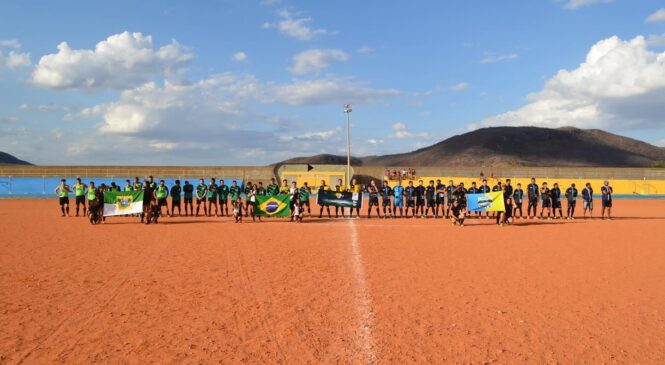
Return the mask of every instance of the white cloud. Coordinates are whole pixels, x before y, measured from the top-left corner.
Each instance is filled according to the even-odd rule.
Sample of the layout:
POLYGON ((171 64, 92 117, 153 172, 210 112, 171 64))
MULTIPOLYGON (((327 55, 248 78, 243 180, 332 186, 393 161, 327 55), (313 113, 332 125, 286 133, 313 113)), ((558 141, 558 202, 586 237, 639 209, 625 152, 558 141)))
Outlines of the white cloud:
POLYGON ((519 56, 518 54, 514 53, 510 54, 496 55, 491 54, 487 55, 482 59, 480 61, 481 64, 487 64, 500 62, 513 60, 518 58, 519 56))
POLYGON ((651 23, 656 22, 660 22, 665 21, 665 8, 661 8, 647 17, 646 22, 651 23))
POLYGON ((464 90, 469 88, 470 86, 470 84, 466 82, 461 82, 459 83, 454 85, 449 88, 450 91, 452 92, 456 92, 464 90))
POLYGON ((305 141, 327 141, 336 136, 340 133, 341 129, 337 128, 335 129, 325 130, 323 131, 305 132, 297 134, 289 133, 285 133, 279 134, 280 140, 285 141, 292 141, 296 140, 305 141))
POLYGON ((293 66, 289 70, 291 73, 300 75, 319 71, 330 66, 330 63, 335 61, 344 62, 349 59, 349 55, 338 49, 313 49, 296 54, 293 58, 293 66))
POLYGON ((367 46, 360 46, 356 51, 356 53, 361 54, 369 54, 374 52, 374 49, 371 48, 367 46))
POLYGON ((60 129, 56 128, 55 128, 51 130, 51 131, 53 135, 56 139, 61 139, 64 135, 64 134, 60 129))
POLYGON ((156 141, 149 143, 149 145, 152 149, 159 151, 170 151, 175 149, 179 146, 178 145, 177 143, 160 141, 156 141))
POLYGON ((19 118, 15 117, 2 117, 4 118, 0 118, 0 124, 14 124, 19 122, 20 120, 19 118))
POLYGON ((660 147, 665 147, 665 139, 663 139, 658 141, 657 141, 653 144, 660 147))
POLYGON ((26 111, 48 112, 63 111, 68 111, 73 109, 74 107, 70 105, 41 104, 34 105, 30 104, 24 103, 19 105, 19 109, 26 111))
POLYGON ((366 142, 369 144, 374 145, 383 144, 384 142, 385 141, 381 139, 377 139, 371 138, 373 139, 368 139, 366 142))
POLYGON ((233 61, 239 62, 243 62, 247 61, 248 57, 246 53, 241 51, 233 54, 232 57, 231 57, 233 61))
POLYGON ((665 46, 665 34, 661 34, 663 35, 649 35, 647 39, 647 42, 649 46, 656 47, 660 47, 665 46))
POLYGON ((189 62, 193 56, 174 40, 170 44, 154 49, 152 36, 139 33, 131 33, 126 31, 109 37, 105 40, 98 43, 94 50, 84 49, 72 49, 65 41, 59 44, 57 53, 44 56, 40 59, 33 72, 32 81, 35 85, 48 88, 61 89, 68 89, 73 88, 90 90, 106 88, 112 88, 123 89, 144 83, 156 76, 175 77, 181 72, 181 68, 189 62))
POLYGON ((274 28, 284 35, 290 37, 300 40, 309 40, 319 35, 330 34, 332 33, 324 29, 313 29, 307 24, 311 23, 312 19, 308 17, 294 17, 294 15, 287 10, 278 10, 277 14, 282 19, 275 23, 265 23, 261 26, 266 29, 274 28))
POLYGON ((424 139, 429 138, 429 133, 425 132, 417 133, 411 132, 405 123, 401 122, 397 122, 392 125, 392 130, 393 128, 394 133, 390 138, 399 139, 404 139, 419 138, 424 139))
POLYGON ((9 48, 14 48, 16 49, 21 48, 21 45, 17 39, 8 39, 4 40, 0 40, 0 48, 6 47, 9 48))
POLYGON ((375 89, 349 79, 332 78, 309 80, 305 81, 301 80, 295 81, 289 84, 277 85, 262 98, 267 102, 282 102, 291 105, 310 105, 336 103, 372 103, 384 98, 400 96, 401 92, 395 89, 375 89))
POLYGON ((664 126, 665 102, 665 52, 659 53, 650 50, 644 37, 639 36, 629 41, 624 41, 615 36, 601 41, 594 45, 589 52, 584 63, 574 70, 562 70, 546 82, 544 89, 536 94, 529 95, 530 103, 517 110, 486 119, 480 123, 485 126, 508 125, 532 125, 550 127, 573 126, 584 128, 599 128, 624 130, 632 128, 660 128, 664 126))
POLYGON ((610 3, 614 1, 612 0, 570 0, 565 4, 565 8, 573 10, 577 9, 581 7, 587 6, 600 3, 610 3))
POLYGON ((5 61, 6 66, 11 69, 15 69, 21 67, 27 67, 32 65, 30 58, 30 53, 21 53, 13 51, 10 51, 8 56, 5 61))

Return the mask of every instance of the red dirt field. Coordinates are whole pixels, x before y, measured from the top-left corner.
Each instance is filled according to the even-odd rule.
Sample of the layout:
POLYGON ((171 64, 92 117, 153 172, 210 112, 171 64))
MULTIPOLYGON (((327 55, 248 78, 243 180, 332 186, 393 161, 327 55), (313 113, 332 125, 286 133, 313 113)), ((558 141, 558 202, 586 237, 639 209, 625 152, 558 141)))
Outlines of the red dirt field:
POLYGON ((616 200, 614 221, 519 221, 514 226, 498 227, 485 220, 469 220, 467 227, 453 227, 448 221, 430 219, 372 220, 308 220, 298 225, 275 219, 260 223, 233 224, 229 218, 165 218, 157 225, 139 225, 136 218, 108 218, 107 224, 92 226, 83 218, 60 218, 56 200, 0 200, 0 364, 95 363, 282 363, 359 363, 402 364, 406 363, 665 364, 665 241, 661 235, 665 221, 665 200, 616 200))

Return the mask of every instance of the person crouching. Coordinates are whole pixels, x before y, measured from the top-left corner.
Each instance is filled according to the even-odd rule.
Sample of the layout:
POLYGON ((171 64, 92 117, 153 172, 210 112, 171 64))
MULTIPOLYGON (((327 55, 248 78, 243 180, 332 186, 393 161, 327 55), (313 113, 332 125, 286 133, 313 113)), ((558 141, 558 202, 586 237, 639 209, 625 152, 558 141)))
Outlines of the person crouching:
POLYGON ((455 199, 450 207, 451 219, 452 224, 455 225, 464 226, 464 222, 466 213, 461 205, 457 199, 455 199))

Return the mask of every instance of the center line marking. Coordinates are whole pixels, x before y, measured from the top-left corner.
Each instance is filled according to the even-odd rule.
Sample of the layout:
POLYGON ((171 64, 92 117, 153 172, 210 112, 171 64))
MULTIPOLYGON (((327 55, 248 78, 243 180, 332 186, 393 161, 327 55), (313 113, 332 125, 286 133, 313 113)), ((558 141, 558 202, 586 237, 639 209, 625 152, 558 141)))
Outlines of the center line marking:
POLYGON ((356 310, 360 320, 356 332, 356 346, 362 357, 362 363, 369 364, 375 364, 377 360, 375 350, 375 344, 372 335, 374 327, 374 315, 372 310, 370 294, 367 284, 362 256, 360 250, 359 243, 355 221, 349 220, 351 239, 351 261, 356 283, 356 310))

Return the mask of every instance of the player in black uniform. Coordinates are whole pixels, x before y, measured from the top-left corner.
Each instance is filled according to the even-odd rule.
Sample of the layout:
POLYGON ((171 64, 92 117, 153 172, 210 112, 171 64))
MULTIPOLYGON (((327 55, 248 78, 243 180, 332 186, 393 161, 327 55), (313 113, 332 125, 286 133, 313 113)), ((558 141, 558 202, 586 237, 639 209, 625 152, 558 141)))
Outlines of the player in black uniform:
POLYGON ((517 217, 517 211, 519 211, 519 218, 522 219, 523 217, 522 206, 523 204, 524 192, 521 187, 521 183, 517 183, 516 188, 513 193, 513 199, 514 207, 513 216, 517 217))
POLYGON ((435 200, 436 192, 436 188, 434 184, 434 180, 430 180, 425 192, 426 208, 424 215, 427 217, 429 214, 430 208, 431 210, 433 215, 435 216, 436 210, 436 198, 435 200))
POLYGON ((540 215, 540 219, 544 218, 543 217, 543 213, 547 208, 547 218, 551 220, 551 204, 552 206, 551 197, 551 192, 546 182, 545 181, 542 185, 542 186, 540 191, 542 200, 541 204, 542 206, 540 215))
POLYGON ((419 184, 415 189, 416 200, 415 207, 414 216, 420 214, 420 218, 424 218, 425 198, 426 189, 424 185, 422 180, 419 180, 419 184))
POLYGON ((171 208, 171 212, 175 217, 175 210, 177 207, 178 211, 178 216, 182 215, 181 214, 181 196, 182 188, 180 184, 180 180, 175 180, 175 185, 172 186, 170 190, 171 202, 172 200, 171 208))
POLYGON ((466 199, 467 190, 464 185, 464 182, 460 182, 458 189, 459 190, 458 194, 460 201, 460 206, 464 209, 466 210, 467 206, 467 197, 466 199))
POLYGON ((452 224, 455 225, 464 226, 464 221, 466 213, 457 200, 454 200, 450 208, 452 224))
POLYGON ((562 207, 561 198, 561 191, 558 185, 558 183, 554 183, 553 187, 550 191, 550 193, 552 200, 552 216, 557 220, 556 213, 558 209, 560 219, 563 219, 562 207))
POLYGON ((578 192, 576 188, 574 183, 565 191, 565 196, 567 200, 567 219, 574 219, 574 215, 576 204, 576 199, 578 195, 578 192))
POLYGON ((366 188, 369 196, 368 213, 367 217, 371 219, 372 206, 376 207, 377 217, 381 218, 379 207, 379 190, 374 180, 371 180, 370 185, 366 188))
POLYGON ((194 186, 191 184, 186 180, 183 187, 184 201, 185 212, 185 216, 192 215, 193 215, 193 198, 194 186), (189 214, 188 211, 188 206, 189 208, 189 214))
POLYGON ((536 217, 537 213, 537 209, 539 194, 539 188, 536 182, 536 178, 531 178, 531 183, 527 187, 528 206, 527 211, 528 216, 532 219, 536 217), (531 213, 533 208, 533 214, 531 213))
POLYGON ((439 178, 436 182, 436 199, 435 218, 439 218, 439 212, 441 209, 441 215, 444 216, 445 214, 445 191, 446 187, 442 183, 440 179, 439 178))
MULTIPOLYGON (((490 188, 487 183, 487 179, 483 179, 478 193, 489 193, 491 189, 490 188)), ((486 214, 484 219, 488 219, 489 215, 489 212, 485 212, 486 214)), ((481 214, 478 215, 481 216, 481 214)))
POLYGON ((450 211, 453 204, 453 193, 455 192, 456 188, 454 184, 453 180, 449 180, 449 184, 446 188, 446 196, 447 202, 445 215, 448 217, 450 216, 450 211))
POLYGON ((413 209, 412 210, 412 217, 415 217, 415 204, 416 190, 414 186, 413 185, 413 181, 409 181, 409 183, 406 189, 405 188, 406 208, 406 216, 408 217, 409 208, 413 209))
POLYGON ((389 218, 392 214, 391 201, 391 197, 393 190, 390 186, 387 180, 384 180, 380 191, 382 199, 382 206, 383 210, 384 218, 389 218))

